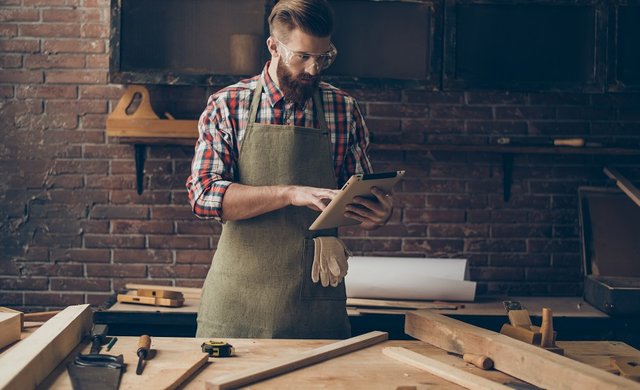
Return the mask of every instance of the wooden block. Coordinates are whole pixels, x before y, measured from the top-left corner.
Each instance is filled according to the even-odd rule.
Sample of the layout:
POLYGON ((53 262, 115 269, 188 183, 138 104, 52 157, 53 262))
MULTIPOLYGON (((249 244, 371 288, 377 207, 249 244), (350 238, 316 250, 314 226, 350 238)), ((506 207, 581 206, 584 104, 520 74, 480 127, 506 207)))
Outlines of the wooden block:
POLYGON ((637 384, 629 380, 547 351, 539 347, 527 344, 498 333, 484 329, 426 310, 409 311, 405 318, 405 332, 409 335, 448 351, 461 355, 468 353, 485 355, 493 360, 495 369, 542 388, 565 389, 617 389, 636 388, 637 384))
POLYGON ((408 364, 412 366, 426 371, 458 385, 471 389, 485 389, 506 390, 511 388, 469 372, 415 352, 402 347, 388 347, 383 349, 383 354, 390 357, 408 364))
POLYGON ((463 360, 474 365, 475 366, 484 370, 489 370, 493 368, 493 361, 486 356, 467 353, 463 355, 463 360))
POLYGON ((20 313, 16 313, 0 312, 0 348, 3 348, 8 345, 20 340, 21 336, 21 332, 22 326, 21 321, 21 317, 20 313))
POLYGON ((511 310, 507 313, 511 325, 515 327, 521 327, 526 329, 530 329, 531 324, 530 315, 528 310, 511 310))
POLYGON ((141 284, 131 283, 125 284, 125 288, 129 290, 150 289, 154 290, 174 291, 183 293, 184 298, 195 299, 201 299, 202 290, 201 288, 168 286, 156 285, 141 284))
POLYGON ((59 365, 90 331, 92 319, 92 312, 89 305, 74 305, 67 308, 45 323, 26 339, 22 341, 0 356, 0 389, 32 389, 37 387, 49 374, 54 368, 59 365))
POLYGON ((168 307, 181 307, 184 303, 184 299, 170 299, 164 298, 146 297, 142 297, 134 295, 124 294, 117 294, 117 302, 127 303, 148 305, 168 307))
POLYGON ((182 293, 177 291, 173 291, 161 289, 139 289, 135 291, 137 296, 152 297, 172 299, 185 299, 182 293))
POLYGON ((24 317, 23 312, 6 307, 0 307, 0 313, 18 313, 20 316, 21 329, 24 329, 24 317))
POLYGON ((268 378, 342 355, 379 343, 388 339, 388 333, 384 332, 374 331, 359 336, 340 341, 318 348, 300 353, 290 357, 286 357, 254 368, 250 368, 237 373, 211 379, 206 382, 206 388, 209 390, 215 390, 234 389, 240 387, 268 378))
POLYGON ((532 345, 540 345, 541 337, 541 332, 537 331, 530 330, 520 327, 513 326, 509 324, 504 324, 499 332, 502 334, 532 345))

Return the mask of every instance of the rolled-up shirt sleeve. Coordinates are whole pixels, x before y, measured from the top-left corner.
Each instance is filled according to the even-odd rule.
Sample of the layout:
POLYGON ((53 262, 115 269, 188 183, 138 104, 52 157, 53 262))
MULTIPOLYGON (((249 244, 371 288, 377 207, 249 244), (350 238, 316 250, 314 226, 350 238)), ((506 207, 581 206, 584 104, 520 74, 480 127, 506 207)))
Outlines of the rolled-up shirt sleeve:
POLYGON ((227 107, 223 99, 214 95, 209 98, 207 107, 200 117, 198 124, 198 130, 199 134, 191 167, 191 172, 186 184, 190 204, 193 212, 197 217, 205 219, 215 219, 222 222, 222 203, 226 190, 232 182, 234 177, 234 166, 236 159, 235 145, 232 127, 229 120, 227 107))

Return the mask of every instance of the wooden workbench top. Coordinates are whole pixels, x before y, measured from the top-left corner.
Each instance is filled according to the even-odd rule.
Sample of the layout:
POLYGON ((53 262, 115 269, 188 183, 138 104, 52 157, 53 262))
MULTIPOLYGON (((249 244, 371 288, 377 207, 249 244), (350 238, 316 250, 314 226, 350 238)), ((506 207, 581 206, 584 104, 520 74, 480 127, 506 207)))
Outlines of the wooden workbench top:
MULTIPOLYGON (((387 341, 380 344, 254 384, 250 388, 261 389, 286 388, 377 389, 396 389, 402 386, 416 386, 422 384, 454 389, 460 387, 430 374, 397 361, 382 354, 382 347, 402 346, 498 382, 521 388, 527 384, 497 371, 483 371, 462 361, 458 356, 448 354, 444 351, 420 341, 387 341)), ((142 375, 135 375, 137 337, 124 337, 119 337, 110 354, 124 354, 128 368, 122 379, 120 389, 159 389, 166 385, 167 376, 179 374, 179 365, 186 365, 187 356, 201 356, 200 344, 206 339, 184 338, 166 338, 156 337, 152 339, 152 358, 148 360, 142 375)), ((333 342, 332 340, 280 340, 258 339, 227 339, 236 348, 236 356, 229 358, 210 358, 207 364, 189 379, 184 388, 189 389, 203 389, 207 380, 269 362, 276 358, 289 356, 333 342)), ((595 342, 558 342, 566 351, 566 356, 605 370, 612 371, 609 367, 609 355, 640 357, 640 351, 620 342, 599 341, 595 342)), ((56 389, 72 389, 64 361, 47 379, 41 387, 56 389)), ((76 350, 88 353, 89 346, 86 342, 76 350)))

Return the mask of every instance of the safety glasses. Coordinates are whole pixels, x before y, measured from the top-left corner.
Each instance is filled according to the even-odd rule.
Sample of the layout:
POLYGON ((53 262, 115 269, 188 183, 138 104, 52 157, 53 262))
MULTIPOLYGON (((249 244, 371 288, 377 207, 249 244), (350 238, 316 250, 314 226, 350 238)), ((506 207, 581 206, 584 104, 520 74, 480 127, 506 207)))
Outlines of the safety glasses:
POLYGON ((275 37, 272 37, 275 39, 282 51, 281 55, 285 64, 288 66, 306 69, 314 63, 317 67, 319 72, 329 67, 334 61, 337 54, 337 50, 334 45, 330 42, 330 48, 327 52, 318 54, 314 53, 309 53, 291 50, 283 43, 275 37))

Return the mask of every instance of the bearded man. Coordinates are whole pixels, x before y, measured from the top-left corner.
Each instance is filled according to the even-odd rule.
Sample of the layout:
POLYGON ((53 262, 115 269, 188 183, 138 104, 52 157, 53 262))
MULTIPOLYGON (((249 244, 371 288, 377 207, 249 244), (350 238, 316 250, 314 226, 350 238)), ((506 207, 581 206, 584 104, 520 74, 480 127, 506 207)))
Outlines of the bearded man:
MULTIPOLYGON (((271 57, 260 74, 227 87, 212 95, 199 121, 199 134, 187 187, 193 212, 200 218, 213 218, 223 223, 222 233, 203 290, 198 316, 197 337, 218 338, 350 338, 344 283, 326 283, 312 277, 312 269, 318 260, 317 239, 337 240, 337 229, 310 231, 308 227, 353 173, 371 173, 372 169, 366 153, 369 135, 360 110, 354 98, 343 91, 320 80, 321 73, 333 63, 338 51, 331 42, 333 14, 326 0, 281 0, 274 7, 269 17, 270 36, 266 41, 271 57)), ((361 222, 362 229, 372 230, 386 223, 392 213, 392 199, 378 188, 372 188, 373 199, 359 197, 344 215, 361 222)))

